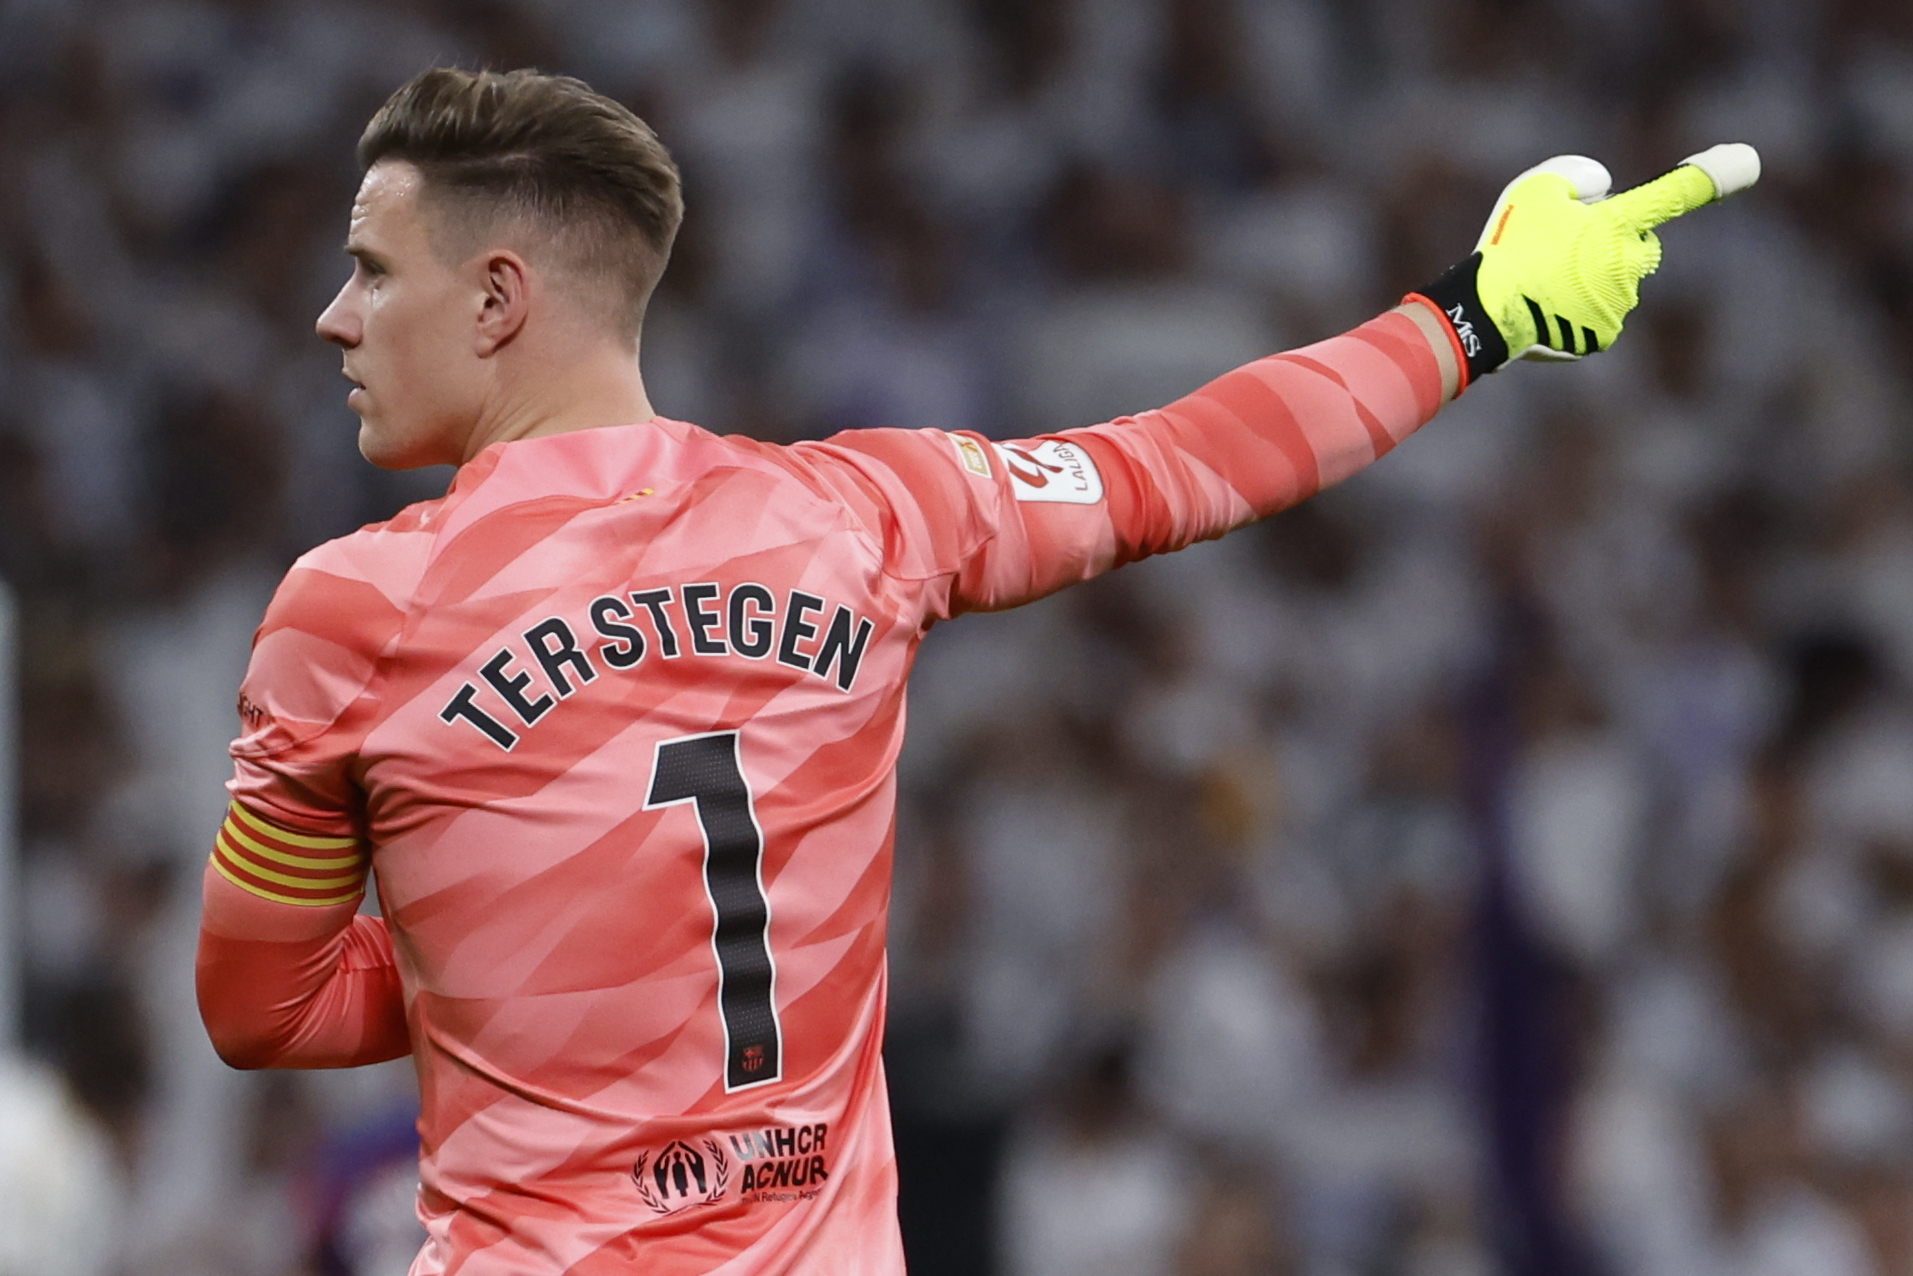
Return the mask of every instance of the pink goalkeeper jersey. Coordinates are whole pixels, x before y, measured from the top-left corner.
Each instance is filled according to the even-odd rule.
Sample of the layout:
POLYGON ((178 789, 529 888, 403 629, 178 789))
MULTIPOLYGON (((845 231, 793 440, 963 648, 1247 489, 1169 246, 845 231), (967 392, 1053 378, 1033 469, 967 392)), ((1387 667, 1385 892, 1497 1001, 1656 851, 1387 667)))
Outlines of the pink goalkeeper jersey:
POLYGON ((244 1066, 335 1066, 412 1053, 422 1086, 420 1210, 431 1238, 411 1271, 488 1276, 615 1272, 899 1274, 902 1264, 881 1050, 896 761, 903 739, 905 682, 922 635, 940 617, 1019 604, 1134 558, 1221 534, 1351 473, 1397 443, 1440 406, 1440 372, 1419 328, 1395 313, 1329 342, 1248 365, 1163 411, 1015 445, 932 431, 868 431, 779 448, 663 420, 493 445, 461 469, 448 495, 306 554, 287 576, 260 629, 242 696, 233 809, 208 868, 200 973, 202 1009, 223 1054, 244 1066), (376 876, 384 921, 355 915, 367 866, 376 876))

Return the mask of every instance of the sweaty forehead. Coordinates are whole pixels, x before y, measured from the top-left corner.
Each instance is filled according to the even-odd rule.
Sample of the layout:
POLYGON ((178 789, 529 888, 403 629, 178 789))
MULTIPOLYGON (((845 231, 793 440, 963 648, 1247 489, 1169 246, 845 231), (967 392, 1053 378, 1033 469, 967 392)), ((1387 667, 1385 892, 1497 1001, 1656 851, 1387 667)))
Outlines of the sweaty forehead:
POLYGON ((416 221, 423 177, 412 164, 395 161, 380 161, 367 171, 352 205, 349 223, 348 244, 355 244, 374 238, 389 239, 411 227, 416 221))

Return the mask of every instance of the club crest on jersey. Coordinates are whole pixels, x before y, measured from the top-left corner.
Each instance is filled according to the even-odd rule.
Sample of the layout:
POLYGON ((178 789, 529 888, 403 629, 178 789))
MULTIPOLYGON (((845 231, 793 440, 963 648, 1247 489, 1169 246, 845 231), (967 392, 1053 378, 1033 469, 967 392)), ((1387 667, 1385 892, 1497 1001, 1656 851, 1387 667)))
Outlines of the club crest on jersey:
POLYGON ((991 444, 1010 475, 1013 496, 1020 502, 1044 502, 1089 505, 1099 503, 1104 498, 1104 487, 1099 473, 1085 450, 1078 445, 1050 438, 1035 444, 991 444))
POLYGON ((658 1152, 654 1161, 649 1151, 639 1155, 632 1172, 640 1199, 658 1215, 668 1215, 717 1203, 724 1195, 730 1179, 730 1163, 722 1147, 715 1139, 705 1138, 698 1148, 683 1140, 674 1141, 658 1152))

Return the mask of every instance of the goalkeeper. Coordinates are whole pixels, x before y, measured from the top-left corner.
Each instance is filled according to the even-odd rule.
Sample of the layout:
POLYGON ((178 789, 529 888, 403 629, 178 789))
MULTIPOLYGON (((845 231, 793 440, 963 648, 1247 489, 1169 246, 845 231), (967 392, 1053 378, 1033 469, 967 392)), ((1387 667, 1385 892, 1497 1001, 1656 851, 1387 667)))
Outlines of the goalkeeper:
POLYGON ((430 1237, 412 1276, 542 1276, 621 1272, 895 1276, 903 1270, 883 1072, 884 943, 904 686, 919 640, 937 619, 1020 604, 1133 559, 1208 539, 1302 499, 1386 453, 1469 384, 1514 357, 1582 357, 1612 345, 1659 255, 1654 226, 1754 180, 1751 151, 1717 147, 1651 184, 1606 200, 1607 174, 1587 159, 1550 160, 1503 192, 1475 254, 1399 308, 1345 335, 1249 364, 1159 411, 1013 444, 932 430, 864 430, 786 448, 717 436, 652 412, 638 368, 638 330, 682 211, 676 168, 648 126, 575 80, 435 69, 398 91, 366 129, 347 245, 355 269, 318 326, 342 350, 365 456, 384 466, 459 465, 449 494, 304 555, 279 589, 260 628, 242 691, 231 808, 207 869, 197 978, 203 1019, 221 1056, 240 1067, 339 1067, 413 1055, 421 1085, 419 1211, 430 1237), (376 872, 383 917, 359 915, 367 872, 376 872))

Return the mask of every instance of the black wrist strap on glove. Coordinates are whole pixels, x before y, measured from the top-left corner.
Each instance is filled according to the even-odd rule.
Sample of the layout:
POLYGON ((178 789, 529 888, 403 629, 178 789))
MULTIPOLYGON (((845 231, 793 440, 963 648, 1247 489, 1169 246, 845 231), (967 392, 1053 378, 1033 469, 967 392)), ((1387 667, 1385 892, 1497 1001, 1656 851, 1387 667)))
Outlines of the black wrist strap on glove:
POLYGON ((1464 386, 1505 365, 1511 356, 1505 339, 1483 306, 1477 291, 1477 275, 1483 256, 1477 251, 1455 265, 1434 282, 1412 294, 1433 303, 1442 313, 1455 335, 1458 350, 1467 366, 1464 386))

